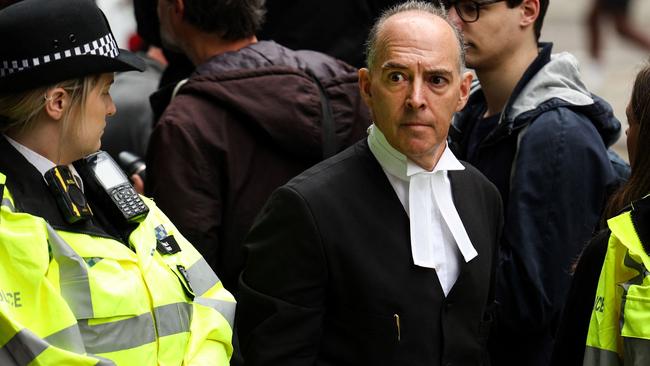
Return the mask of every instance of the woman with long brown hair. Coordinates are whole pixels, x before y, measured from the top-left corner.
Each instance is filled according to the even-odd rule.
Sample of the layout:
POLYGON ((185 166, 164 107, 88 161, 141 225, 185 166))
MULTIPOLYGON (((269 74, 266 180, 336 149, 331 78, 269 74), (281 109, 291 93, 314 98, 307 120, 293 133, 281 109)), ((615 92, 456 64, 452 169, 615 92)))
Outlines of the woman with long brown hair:
POLYGON ((629 126, 627 132, 627 144, 629 160, 632 168, 632 172, 628 182, 617 191, 609 201, 606 207, 604 217, 609 218, 614 216, 632 202, 640 199, 650 193, 650 65, 646 65, 637 75, 629 104, 626 111, 629 126))
MULTIPOLYGON (((642 259, 649 255, 645 248, 650 249, 650 238, 645 227, 650 227, 649 195, 650 191, 650 63, 646 63, 637 75, 626 111, 629 126, 626 132, 628 155, 632 170, 629 180, 610 197, 603 214, 604 229, 593 238, 584 250, 576 267, 572 284, 556 339, 551 365, 599 365, 597 359, 620 359, 622 354, 621 350, 609 348, 603 344, 623 344, 619 320, 626 315, 620 299, 613 294, 612 287, 623 283, 622 268, 628 269, 632 266, 637 269, 630 272, 638 274, 642 267, 647 272, 642 259)), ((639 321, 629 314, 626 319, 629 325, 639 321)), ((629 354, 623 365, 634 364, 629 354)), ((650 312, 650 307, 644 310, 650 312)))

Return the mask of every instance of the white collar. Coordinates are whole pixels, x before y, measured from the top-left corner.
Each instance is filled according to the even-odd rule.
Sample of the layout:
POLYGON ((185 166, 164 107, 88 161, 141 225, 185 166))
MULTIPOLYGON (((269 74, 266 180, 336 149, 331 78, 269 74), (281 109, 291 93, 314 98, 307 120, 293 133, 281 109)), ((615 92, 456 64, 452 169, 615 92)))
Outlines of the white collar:
POLYGON ((390 145, 381 131, 373 124, 368 129, 369 138, 368 139, 369 147, 379 162, 389 173, 402 180, 409 181, 411 176, 418 174, 433 174, 440 171, 444 172, 458 170, 464 170, 465 168, 451 151, 445 141, 445 148, 439 160, 432 171, 428 171, 415 163, 409 159, 390 145))
POLYGON ((57 165, 51 161, 43 156, 14 140, 6 135, 4 136, 7 140, 20 154, 24 156, 26 160, 36 168, 42 176, 57 165))
MULTIPOLYGON (((46 172, 50 170, 56 166, 56 164, 43 156, 18 142, 4 134, 3 135, 12 146, 32 165, 37 169, 42 176, 44 176, 46 172)), ((84 191, 84 186, 83 181, 75 168, 71 163, 68 166, 73 175, 81 190, 84 191)))
POLYGON ((408 187, 408 210, 410 225, 410 232, 412 255, 415 264, 422 267, 435 268, 446 258, 441 258, 440 253, 444 252, 444 239, 437 234, 440 230, 433 232, 431 228, 440 228, 443 224, 448 228, 456 245, 466 262, 476 257, 478 253, 472 244, 456 209, 447 172, 451 170, 464 170, 464 166, 460 163, 446 145, 441 157, 432 171, 427 171, 408 159, 405 155, 390 146, 382 132, 373 125, 368 128, 369 135, 368 140, 369 148, 385 172, 404 182, 408 187))

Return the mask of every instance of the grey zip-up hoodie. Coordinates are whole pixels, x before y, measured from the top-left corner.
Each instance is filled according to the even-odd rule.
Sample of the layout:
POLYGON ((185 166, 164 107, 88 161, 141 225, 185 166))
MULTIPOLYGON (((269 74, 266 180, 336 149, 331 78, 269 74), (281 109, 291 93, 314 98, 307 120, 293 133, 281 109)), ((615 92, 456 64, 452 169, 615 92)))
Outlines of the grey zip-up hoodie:
POLYGON ((570 282, 569 268, 597 226, 606 197, 617 182, 617 175, 606 149, 618 139, 621 126, 607 103, 589 92, 581 80, 576 59, 567 52, 551 56, 552 44, 541 44, 538 58, 531 64, 514 90, 497 126, 484 137, 475 151, 468 151, 469 139, 486 109, 485 97, 479 87, 475 88, 465 109, 456 115, 450 135, 450 146, 458 157, 474 165, 496 185, 502 194, 505 210, 505 224, 501 249, 501 260, 497 286, 497 326, 491 347, 493 365, 547 365, 557 323, 570 282))

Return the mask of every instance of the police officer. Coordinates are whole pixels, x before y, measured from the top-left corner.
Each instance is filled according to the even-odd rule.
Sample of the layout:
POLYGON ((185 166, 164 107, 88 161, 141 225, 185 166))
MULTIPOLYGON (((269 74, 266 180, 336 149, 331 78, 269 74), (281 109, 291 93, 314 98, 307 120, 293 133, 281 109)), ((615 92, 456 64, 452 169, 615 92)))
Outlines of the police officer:
POLYGON ((235 302, 201 256, 151 201, 137 196, 116 170, 87 169, 91 161, 83 158, 98 151, 106 117, 116 112, 109 91, 114 71, 143 70, 144 64, 137 56, 118 48, 104 15, 91 0, 25 0, 0 11, 0 163, 0 365, 50 365, 59 364, 90 365, 227 365, 232 352, 231 339, 235 302), (128 201, 100 200, 102 189, 120 183, 128 201), (139 215, 126 216, 134 207, 139 215), (92 182, 87 172, 95 172, 92 182))
POLYGON ((629 126, 627 132, 627 147, 631 170, 631 178, 611 196, 604 212, 605 228, 595 235, 583 251, 576 266, 568 298, 563 310, 563 315, 555 341, 551 365, 647 365, 650 352, 650 328, 646 319, 650 313, 650 233, 650 144, 650 64, 646 64, 637 75, 626 112, 629 126))
MULTIPOLYGON (((623 211, 606 222, 611 232, 606 245, 606 252, 598 282, 587 335, 583 366, 612 365, 647 365, 650 359, 650 325, 647 320, 650 315, 650 100, 650 64, 646 64, 636 77, 630 101, 626 111, 629 127, 626 132, 628 152, 632 170, 629 181, 614 194, 609 202, 605 217, 616 211, 623 211)), ((598 241, 592 241, 587 249, 605 244, 598 241)), ((591 269, 583 266, 576 268, 576 277, 581 270, 587 272, 591 269)), ((587 258, 587 263, 598 263, 602 258, 587 258)), ((585 253, 598 253, 601 251, 592 249, 585 253)), ((582 281, 583 287, 588 289, 590 284, 582 281)), ((582 315, 574 310, 573 314, 582 315)))

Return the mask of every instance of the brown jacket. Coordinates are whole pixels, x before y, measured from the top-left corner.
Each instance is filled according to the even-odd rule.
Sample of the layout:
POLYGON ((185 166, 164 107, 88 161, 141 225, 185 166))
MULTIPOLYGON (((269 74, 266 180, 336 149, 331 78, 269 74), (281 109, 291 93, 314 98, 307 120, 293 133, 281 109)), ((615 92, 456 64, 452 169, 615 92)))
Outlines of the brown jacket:
POLYGON ((147 156, 147 192, 209 262, 228 290, 237 292, 237 279, 243 266, 241 245, 257 214, 273 190, 315 163, 363 138, 370 119, 358 91, 356 69, 342 62, 320 53, 309 51, 293 51, 275 43, 263 41, 237 51, 215 56, 199 67, 180 90, 154 128, 147 156))

